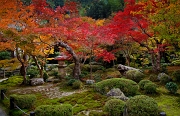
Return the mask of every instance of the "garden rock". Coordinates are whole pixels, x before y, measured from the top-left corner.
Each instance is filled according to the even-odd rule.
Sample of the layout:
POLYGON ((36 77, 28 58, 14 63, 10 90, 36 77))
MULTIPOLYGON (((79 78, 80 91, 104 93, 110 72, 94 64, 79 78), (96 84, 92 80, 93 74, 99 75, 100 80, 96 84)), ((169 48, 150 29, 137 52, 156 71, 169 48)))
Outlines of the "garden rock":
POLYGON ((172 78, 166 74, 164 73, 159 73, 158 76, 157 80, 159 80, 160 82, 161 78, 161 77, 166 76, 168 76, 168 79, 171 80, 172 78))
POLYGON ((90 79, 86 80, 86 84, 90 84, 91 85, 95 83, 95 81, 93 80, 88 80, 90 79))
POLYGON ((125 75, 125 72, 129 70, 137 70, 141 72, 144 72, 142 70, 131 67, 120 64, 117 66, 117 67, 119 71, 122 75, 125 75))
POLYGON ((115 98, 120 99, 124 101, 128 100, 129 98, 125 96, 123 92, 118 88, 113 88, 115 89, 111 89, 107 94, 107 96, 109 96, 115 98))
POLYGON ((34 86, 39 85, 43 85, 44 83, 44 79, 42 78, 32 78, 30 81, 30 85, 34 86))

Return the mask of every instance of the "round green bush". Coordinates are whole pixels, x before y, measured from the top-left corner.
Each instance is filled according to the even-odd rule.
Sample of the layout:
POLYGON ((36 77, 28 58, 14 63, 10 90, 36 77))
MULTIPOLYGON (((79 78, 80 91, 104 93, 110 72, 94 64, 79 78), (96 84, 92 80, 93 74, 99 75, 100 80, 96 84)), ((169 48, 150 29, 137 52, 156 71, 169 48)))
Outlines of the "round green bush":
POLYGON ((72 88, 74 89, 78 89, 82 88, 82 82, 78 80, 77 80, 73 83, 72 88))
POLYGON ((27 76, 28 74, 30 79, 37 77, 37 76, 39 73, 38 68, 35 66, 33 66, 27 69, 27 76))
POLYGON ((32 107, 34 104, 36 100, 36 96, 32 94, 22 95, 12 94, 14 95, 9 96, 14 99, 14 103, 19 107, 23 109, 23 108, 27 108, 27 109, 32 107))
POLYGON ((149 76, 149 80, 153 82, 157 82, 158 81, 157 76, 158 75, 152 74, 149 76))
POLYGON ((112 116, 122 116, 123 114, 124 109, 125 105, 125 102, 119 99, 111 99, 105 103, 104 110, 106 113, 107 111, 109 115, 112 116))
POLYGON ((73 112, 72 114, 72 106, 69 104, 63 104, 61 105, 44 105, 38 106, 35 110, 35 114, 38 116, 72 116, 73 112))
POLYGON ((138 83, 139 82, 145 77, 144 74, 137 70, 128 70, 126 73, 125 77, 128 79, 132 80, 138 83))
POLYGON ((94 89, 98 92, 102 94, 106 94, 108 92, 112 89, 114 88, 118 88, 127 96, 133 96, 137 93, 138 89, 138 84, 135 82, 131 80, 123 78, 110 78, 112 79, 107 79, 100 82, 94 84, 94 89))
POLYGON ((152 83, 152 81, 148 80, 141 80, 138 84, 140 89, 143 90, 144 90, 144 86, 148 83, 152 83))
POLYGON ((165 86, 166 89, 171 93, 175 94, 177 92, 178 88, 177 84, 173 82, 168 82, 165 86))
POLYGON ((137 95, 137 96, 130 98, 126 103, 126 105, 128 116, 158 116, 158 105, 154 99, 150 97, 143 95, 137 95))
POLYGON ((176 82, 180 82, 180 70, 176 70, 178 71, 174 71, 172 75, 174 78, 176 82))
POLYGON ((69 79, 67 83, 68 86, 72 86, 73 84, 76 80, 77 79, 69 79))
POLYGON ((157 85, 154 83, 149 82, 151 83, 146 83, 144 87, 145 92, 148 94, 152 94, 156 93, 157 89, 157 85))

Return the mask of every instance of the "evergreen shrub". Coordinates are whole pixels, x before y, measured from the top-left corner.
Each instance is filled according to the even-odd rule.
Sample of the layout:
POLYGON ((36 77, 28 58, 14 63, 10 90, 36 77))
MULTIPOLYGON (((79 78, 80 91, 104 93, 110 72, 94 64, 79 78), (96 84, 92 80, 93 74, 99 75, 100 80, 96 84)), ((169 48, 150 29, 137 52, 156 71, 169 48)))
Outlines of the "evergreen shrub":
POLYGON ((149 80, 153 82, 157 82, 158 81, 157 76, 158 75, 152 74, 149 76, 149 80))
POLYGON ((83 86, 81 81, 77 80, 73 83, 72 88, 75 89, 79 89, 83 87, 81 86, 83 86))
POLYGON ((144 90, 144 86, 148 83, 152 83, 152 81, 148 80, 141 80, 138 84, 140 89, 143 90, 144 90))
POLYGON ((143 73, 137 70, 128 70, 126 73, 125 77, 128 79, 132 80, 138 83, 139 82, 145 77, 143 73))
POLYGON ((72 116, 73 112, 72 110, 72 106, 69 104, 63 104, 61 105, 44 105, 38 106, 35 110, 35 114, 38 116, 72 116))
POLYGON ((78 81, 75 79, 69 79, 67 83, 68 86, 72 86, 75 81, 78 81))
POLYGON ((176 70, 178 71, 174 71, 172 74, 172 75, 174 78, 176 82, 180 82, 180 70, 176 70))
POLYGON ((31 66, 31 67, 27 69, 27 76, 28 74, 30 79, 37 77, 37 76, 39 73, 39 72, 36 66, 31 66))
POLYGON ((108 92, 112 89, 114 88, 118 88, 127 96, 132 96, 136 94, 138 90, 138 84, 135 82, 131 80, 123 78, 110 78, 112 79, 107 79, 97 83, 94 85, 94 89, 98 92, 102 94, 106 94, 108 92))
POLYGON ((157 92, 157 85, 154 83, 146 83, 144 87, 145 92, 148 94, 153 94, 157 92))
POLYGON ((154 99, 148 96, 142 95, 138 95, 136 96, 135 96, 129 99, 126 103, 126 105, 128 116, 158 116, 158 105, 154 99))
POLYGON ((32 107, 34 104, 36 100, 36 96, 32 94, 21 95, 14 94, 10 96, 10 97, 14 99, 14 103, 19 107, 23 109, 23 108, 27 108, 27 109, 32 107))
POLYGON ((112 116, 122 116, 123 114, 124 109, 125 105, 125 102, 119 99, 111 99, 105 103, 104 110, 106 113, 107 111, 109 115, 112 116))
POLYGON ((167 84, 166 82, 165 88, 171 93, 175 94, 177 92, 178 88, 177 84, 173 82, 168 82, 167 84))

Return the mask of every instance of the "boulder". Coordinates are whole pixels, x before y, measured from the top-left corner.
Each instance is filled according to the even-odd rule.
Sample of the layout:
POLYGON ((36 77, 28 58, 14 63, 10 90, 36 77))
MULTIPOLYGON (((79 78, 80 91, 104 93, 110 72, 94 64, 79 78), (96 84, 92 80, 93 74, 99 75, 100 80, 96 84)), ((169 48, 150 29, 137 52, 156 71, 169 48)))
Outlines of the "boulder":
POLYGON ((120 64, 117 66, 117 67, 119 71, 122 75, 125 75, 125 72, 129 70, 137 70, 141 72, 144 72, 142 70, 131 67, 120 64))
POLYGON ((90 79, 86 80, 86 84, 87 84, 91 85, 95 83, 95 81, 93 80, 88 80, 90 79))
POLYGON ((167 76, 168 78, 168 80, 172 80, 172 78, 168 75, 165 73, 159 73, 157 79, 158 80, 160 81, 163 76, 167 76))
POLYGON ((42 78, 33 78, 31 79, 30 80, 30 85, 34 86, 39 85, 43 85, 44 83, 44 79, 42 78))
POLYGON ((124 101, 128 100, 129 98, 125 96, 123 92, 118 88, 113 88, 115 89, 111 89, 107 94, 107 96, 120 99, 124 101))

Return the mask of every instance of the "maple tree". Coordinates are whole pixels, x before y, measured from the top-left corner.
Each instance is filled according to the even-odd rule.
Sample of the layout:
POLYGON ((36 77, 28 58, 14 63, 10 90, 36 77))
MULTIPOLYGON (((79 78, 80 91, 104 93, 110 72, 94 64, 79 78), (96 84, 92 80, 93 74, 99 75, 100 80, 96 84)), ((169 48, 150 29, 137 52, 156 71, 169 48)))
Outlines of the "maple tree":
POLYGON ((0 25, 1 23, 0 29, 3 30, 2 33, 5 39, 6 38, 7 40, 11 40, 11 49, 15 51, 16 52, 16 56, 19 61, 21 65, 20 72, 24 79, 23 83, 25 84, 27 80, 26 75, 26 69, 28 65, 28 54, 26 48, 26 43, 28 43, 28 39, 24 36, 26 32, 26 31, 30 31, 30 28, 36 26, 36 24, 35 20, 33 16, 34 11, 34 7, 30 5, 28 6, 24 5, 21 1, 17 0, 12 0, 8 1, 4 0, 1 0, 0 3, 5 5, 1 5, 0 8, 0 15, 1 19, 0 20, 0 25))
MULTIPOLYGON (((80 74, 80 67, 79 52, 81 55, 82 51, 80 50, 85 49, 83 52, 87 54, 90 54, 90 58, 94 55, 98 56, 99 58, 106 55, 106 58, 104 58, 105 61, 109 61, 109 59, 114 59, 114 56, 107 52, 108 51, 98 50, 98 45, 107 43, 112 44, 113 42, 113 37, 112 35, 106 36, 103 34, 105 30, 102 29, 98 27, 99 26, 101 21, 96 21, 90 18, 82 17, 75 17, 70 15, 68 18, 63 16, 67 15, 65 14, 64 13, 63 6, 62 8, 58 7, 54 10, 50 10, 50 13, 43 13, 47 15, 43 16, 43 17, 48 18, 50 19, 45 19, 50 21, 49 23, 42 28, 43 27, 34 29, 37 34, 37 32, 41 34, 48 34, 52 36, 55 40, 54 39, 55 44, 60 46, 66 49, 72 56, 75 62, 74 73, 73 72, 74 77, 78 79, 80 74), (76 54, 75 50, 76 51, 78 52, 76 54), (54 18, 56 19, 54 22, 54 18), (51 15, 51 17, 48 16, 51 15), (56 17, 59 16, 61 17, 56 17), (112 57, 107 57, 110 56, 112 57)), ((70 10, 75 12, 77 11, 75 10, 70 10)), ((39 11, 42 12, 44 11, 39 11)))
POLYGON ((145 11, 145 7, 150 4, 145 4, 141 2, 135 3, 135 1, 133 0, 128 0, 125 8, 123 12, 118 12, 114 17, 114 18, 111 23, 107 28, 111 28, 113 30, 110 32, 123 35, 127 37, 132 41, 137 42, 141 47, 145 47, 150 55, 151 55, 151 61, 153 68, 154 71, 156 72, 160 71, 161 67, 161 63, 160 62, 162 57, 161 56, 161 51, 162 53, 165 49, 166 45, 163 40, 159 40, 159 38, 153 29, 151 28, 152 22, 149 18, 143 11, 145 11))

